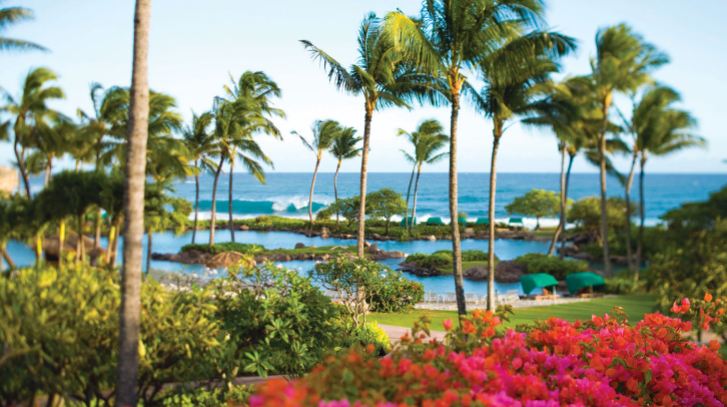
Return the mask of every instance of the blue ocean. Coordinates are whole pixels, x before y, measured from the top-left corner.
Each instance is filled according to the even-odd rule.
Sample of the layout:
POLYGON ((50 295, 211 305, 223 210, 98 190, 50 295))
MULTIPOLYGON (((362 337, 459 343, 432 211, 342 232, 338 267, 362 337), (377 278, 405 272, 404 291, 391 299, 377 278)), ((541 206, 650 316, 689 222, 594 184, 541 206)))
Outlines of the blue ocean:
MULTIPOLYGON (((247 173, 235 173, 233 211, 236 216, 245 217, 260 215, 303 216, 307 215, 308 193, 312 174, 304 173, 269 173, 265 184, 261 184, 247 173)), ((727 174, 645 174, 646 216, 651 223, 657 222, 661 215, 685 202, 707 199, 709 193, 719 189, 727 184, 727 174)), ((496 218, 507 217, 505 206, 515 198, 534 188, 559 191, 559 174, 555 173, 498 173, 496 218)), ((448 217, 448 177, 446 173, 423 173, 420 180, 417 208, 417 217, 424 218, 431 216, 448 217)), ((459 178, 459 210, 473 218, 487 215, 488 173, 460 173, 459 178)), ((405 195, 410 173, 370 173, 368 180, 368 192, 389 187, 405 195)), ((599 195, 598 175, 594 173, 578 173, 571 176, 569 196, 575 200, 588 196, 599 195)), ((313 209, 318 210, 334 201, 333 173, 320 173, 317 178, 313 209)), ((338 181, 339 196, 343 198, 358 195, 359 173, 340 173, 338 181)), ((208 212, 211 207, 212 175, 206 174, 201 176, 200 199, 200 212, 208 212)), ((229 203, 227 199, 228 177, 224 174, 219 180, 217 210, 226 214, 229 203)), ((175 192, 178 196, 194 201, 194 180, 190 179, 175 183, 175 192)), ((616 178, 608 178, 608 196, 623 196, 624 190, 616 178)), ((639 186, 637 177, 633 187, 632 195, 636 201, 639 186)))
MULTIPOLYGON (((310 183, 310 173, 269 173, 266 184, 261 184, 247 174, 239 173, 234 177, 233 214, 238 217, 273 215, 301 217, 307 216, 308 190, 310 183)), ((645 189, 647 217, 650 223, 658 222, 661 215, 685 202, 704 200, 711 193, 727 185, 727 175, 713 174, 651 174, 646 176, 645 189)), ((533 188, 558 190, 559 174, 542 174, 505 173, 498 176, 497 200, 497 218, 505 218, 507 214, 504 208, 511 200, 533 188)), ((286 232, 235 231, 236 242, 261 244, 269 248, 293 248, 298 242, 308 246, 351 245, 356 241, 335 238, 325 239, 286 232)), ((448 217, 448 182, 446 173, 424 173, 420 181, 418 204, 418 213, 422 219, 431 216, 448 217)), ((487 209, 488 175, 481 173, 462 173, 459 178, 459 193, 460 210, 470 217, 485 216, 487 209)), ((495 243, 495 253, 502 260, 513 259, 525 253, 546 253, 547 242, 498 239, 495 243)), ((378 242, 379 248, 407 253, 429 253, 444 249, 451 249, 451 241, 378 242)), ((369 191, 387 187, 402 193, 406 192, 409 174, 397 173, 371 173, 369 179, 369 191)), ((598 174, 572 174, 570 196, 575 199, 599 194, 598 174)), ((191 242, 191 231, 176 236, 173 232, 160 232, 153 236, 153 252, 177 252, 181 246, 191 242)), ((225 271, 208 270, 199 265, 187 265, 161 261, 152 261, 152 268, 195 275, 201 278, 214 278, 225 271)), ((407 278, 422 282, 427 293, 439 295, 453 293, 453 284, 451 276, 419 277, 406 274, 407 278)), ((333 202, 333 173, 319 174, 314 200, 314 211, 333 202)), ((19 266, 31 266, 35 258, 33 251, 21 242, 11 241, 8 246, 10 254, 19 266)), ((358 194, 358 173, 345 173, 339 175, 339 192, 341 198, 358 194)), ((204 215, 209 212, 212 180, 210 175, 202 175, 200 191, 200 209, 204 215)), ((174 189, 178 196, 193 201, 195 190, 194 179, 176 182, 174 189)), ((227 175, 220 178, 218 208, 225 219, 229 203, 227 199, 227 175)), ((483 295, 487 288, 487 282, 465 280, 465 292, 483 295)), ((311 261, 296 261, 281 264, 305 275, 315 264, 311 261)), ((464 249, 487 250, 487 240, 464 239, 462 243, 464 249)), ((623 196, 623 189, 616 179, 609 179, 609 196, 623 196)), ((521 291, 519 284, 496 283, 496 292, 521 291)), ((222 229, 217 231, 216 242, 231 241, 230 231, 222 229)), ((198 243, 207 242, 207 231, 199 231, 198 243)), ((386 265, 397 268, 399 259, 385 261, 386 265)), ((147 238, 143 242, 145 259, 147 238)), ((638 181, 634 187, 634 193, 638 188, 638 181)))

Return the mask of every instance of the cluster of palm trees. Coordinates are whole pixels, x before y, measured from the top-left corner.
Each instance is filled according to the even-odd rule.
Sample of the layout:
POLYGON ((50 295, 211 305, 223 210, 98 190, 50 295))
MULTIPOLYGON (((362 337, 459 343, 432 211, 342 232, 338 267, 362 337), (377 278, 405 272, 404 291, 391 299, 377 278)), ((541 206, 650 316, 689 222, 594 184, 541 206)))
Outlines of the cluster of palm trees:
MULTIPOLYGON (((312 232, 313 222, 313 197, 315 189, 316 180, 320 165, 325 152, 328 151, 337 161, 336 169, 333 177, 334 196, 335 202, 338 202, 338 189, 337 182, 340 169, 344 160, 354 158, 360 154, 361 148, 357 145, 362 139, 356 135, 356 128, 343 126, 335 120, 316 120, 311 128, 312 136, 310 141, 296 131, 291 133, 298 136, 306 148, 315 153, 315 163, 309 193, 308 211, 309 221, 309 233, 312 232)), ((336 222, 338 223, 340 213, 337 209, 336 216, 336 222)))
MULTIPOLYGON (((568 182, 573 159, 581 153, 598 166, 600 171, 601 229, 604 263, 607 274, 611 269, 608 240, 607 197, 607 174, 616 172, 611 159, 613 153, 630 151, 634 158, 629 175, 623 177, 628 199, 637 160, 641 165, 641 237, 643 233, 643 167, 649 154, 663 154, 704 141, 692 133, 696 121, 688 113, 673 106, 679 99, 677 94, 655 83, 651 72, 668 61, 668 57, 623 23, 602 29, 596 35, 596 54, 592 59, 590 73, 555 82, 551 76, 560 71, 560 58, 576 50, 576 40, 565 35, 544 29, 544 3, 537 0, 425 0, 419 16, 409 16, 398 10, 379 18, 372 13, 364 19, 359 30, 358 61, 347 67, 310 41, 302 40, 303 44, 324 67, 332 83, 343 91, 363 97, 365 115, 361 166, 358 250, 362 256, 365 222, 365 200, 370 127, 374 111, 391 106, 408 107, 415 101, 450 106, 449 147, 449 203, 454 261, 453 266, 458 313, 465 314, 457 195, 458 119, 462 102, 468 102, 492 123, 488 212, 489 216, 488 308, 494 308, 494 257, 497 157, 502 139, 511 123, 519 119, 533 125, 548 126, 556 134, 562 159, 560 224, 551 246, 551 254, 559 237, 564 244, 568 182), (633 117, 616 122, 618 107, 614 102, 616 95, 626 95, 633 100, 642 95, 641 103, 635 103, 633 117), (632 147, 624 141, 623 134, 632 135, 632 147), (566 171, 566 154, 569 158, 566 171)), ((629 262, 635 270, 640 263, 641 241, 639 237, 636 259, 632 261, 630 239, 628 243, 629 262)), ((409 156, 417 170, 421 157, 409 156)), ((428 158, 441 159, 444 154, 435 154, 428 158)), ((406 199, 411 192, 411 180, 406 199)))

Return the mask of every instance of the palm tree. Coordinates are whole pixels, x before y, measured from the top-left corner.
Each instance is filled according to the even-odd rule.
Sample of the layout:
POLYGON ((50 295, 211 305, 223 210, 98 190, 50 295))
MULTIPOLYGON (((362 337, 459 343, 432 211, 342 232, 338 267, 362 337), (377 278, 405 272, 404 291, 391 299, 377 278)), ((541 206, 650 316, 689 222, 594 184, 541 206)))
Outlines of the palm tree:
MULTIPOLYGON (((674 104, 681 101, 680 95, 674 90, 665 86, 655 86, 648 89, 643 95, 634 109, 629 128, 633 132, 634 140, 632 151, 632 160, 627 191, 627 197, 634 176, 636 160, 639 160, 639 205, 640 219, 636 255, 634 279, 638 280, 641 264, 643 241, 643 234, 645 219, 645 198, 644 194, 645 168, 648 159, 651 155, 658 156, 665 155, 691 147, 706 145, 705 139, 693 133, 697 123, 689 112, 675 108, 674 104)), ((627 218, 631 216, 630 207, 627 206, 627 218)))
POLYGON ((198 224, 199 200, 200 185, 199 178, 200 172, 204 170, 213 168, 214 164, 208 156, 215 149, 213 134, 208 130, 213 123, 214 115, 210 112, 206 112, 200 115, 193 114, 191 124, 185 127, 182 132, 182 135, 189 153, 189 157, 194 163, 195 190, 194 213, 192 240, 192 244, 195 244, 198 224))
POLYGON ((558 143, 558 149, 561 155, 560 182, 560 210, 559 223, 549 245, 548 254, 552 255, 555 250, 556 242, 560 241, 561 248, 558 256, 563 259, 565 251, 565 236, 564 232, 567 221, 567 207, 570 178, 573 163, 576 156, 585 149, 592 150, 592 140, 601 122, 598 118, 600 114, 596 101, 589 92, 581 92, 582 78, 567 78, 559 83, 549 82, 541 86, 542 97, 530 105, 528 115, 522 122, 528 125, 550 128, 556 136, 558 143))
MULTIPOLYGON (((44 175, 44 186, 48 186, 52 172, 54 159, 62 157, 68 151, 71 144, 77 131, 76 125, 67 118, 62 116, 57 116, 49 123, 40 123, 32 134, 32 139, 27 141, 29 147, 33 148, 35 152, 35 156, 41 158, 44 175)), ((30 164, 33 154, 27 158, 30 164)), ((32 169, 29 173, 33 173, 32 169)))
POLYGON ((607 274, 611 272, 611 267, 608 238, 607 199, 607 186, 606 182, 607 168, 607 136, 609 128, 609 114, 613 104, 614 93, 621 92, 634 92, 643 85, 652 82, 650 74, 652 70, 668 62, 668 57, 638 35, 627 24, 620 24, 597 31, 596 41, 597 55, 591 61, 593 88, 593 92, 599 101, 601 111, 602 125, 597 134, 597 147, 600 177, 601 221, 601 232, 603 249, 604 269, 607 274))
MULTIPOLYGON (((341 127, 339 134, 334 139, 329 151, 337 159, 337 164, 333 179, 334 197, 334 201, 338 203, 338 195, 337 180, 342 163, 344 160, 353 158, 359 155, 362 149, 357 145, 362 139, 356 136, 356 130, 351 127, 341 127)), ((338 226, 340 212, 337 205, 336 218, 336 223, 338 226)))
MULTIPOLYGON (((0 51, 16 51, 35 50, 46 51, 45 48, 35 43, 24 40, 6 37, 2 35, 2 32, 10 26, 25 20, 32 20, 34 17, 32 10, 21 7, 6 7, 4 8, 0 8, 0 51)), ((1 5, 5 0, 0 0, 1 5)))
POLYGON ((228 226, 232 241, 235 241, 233 222, 233 188, 234 164, 239 157, 243 166, 263 184, 265 180, 262 163, 272 166, 272 162, 263 152, 258 143, 252 139, 255 134, 264 133, 280 139, 282 135, 272 120, 276 117, 284 119, 285 115, 281 109, 275 108, 272 104, 273 99, 281 96, 282 92, 276 83, 263 72, 245 71, 236 83, 233 79, 231 86, 224 86, 225 96, 216 98, 215 104, 233 104, 231 111, 234 115, 229 141, 226 145, 226 157, 229 163, 228 226))
POLYGON ((317 175, 323 155, 332 145, 341 132, 341 127, 339 123, 333 120, 316 120, 312 127, 312 139, 310 142, 304 137, 295 131, 291 133, 297 135, 305 146, 311 151, 315 153, 316 159, 310 187, 308 208, 309 222, 309 233, 312 233, 313 221, 313 197, 317 175))
POLYGON ((9 94, 5 93, 6 104, 2 109, 14 117, 13 130, 13 149, 18 167, 27 197, 30 198, 30 187, 29 176, 26 166, 26 155, 29 144, 38 130, 50 120, 58 116, 57 112, 48 107, 48 102, 53 100, 62 99, 64 94, 61 88, 50 84, 58 79, 56 74, 49 69, 40 67, 31 70, 24 79, 20 96, 16 99, 9 94))
POLYGON ((401 54, 386 34, 381 20, 372 12, 363 21, 359 30, 358 45, 358 63, 346 68, 333 57, 307 40, 302 40, 303 45, 309 50, 315 59, 321 62, 327 71, 329 79, 340 89, 352 94, 363 96, 364 102, 364 125, 360 180, 357 244, 357 256, 364 257, 366 206, 367 174, 370 147, 371 125, 374 111, 392 106, 409 107, 406 101, 420 90, 420 77, 403 59, 401 54))
POLYGON ((526 114, 530 108, 537 85, 545 82, 550 74, 558 71, 557 59, 575 49, 575 41, 571 38, 558 33, 534 31, 506 41, 499 47, 484 55, 480 63, 480 69, 486 83, 479 96, 477 106, 480 111, 493 120, 493 139, 490 170, 488 215, 489 219, 488 259, 488 286, 487 305, 488 309, 494 310, 495 306, 494 296, 495 258, 494 248, 495 238, 495 205, 497 172, 496 168, 498 149, 506 128, 506 123, 517 115, 526 114))
POLYGON ((400 128, 398 134, 406 137, 413 147, 414 153, 412 154, 402 150, 406 160, 410 162, 413 166, 412 172, 407 190, 406 205, 407 203, 406 218, 407 226, 410 232, 416 216, 416 206, 419 181, 423 164, 432 164, 446 157, 448 153, 439 151, 446 146, 449 138, 444 132, 442 125, 436 119, 428 119, 419 124, 416 131, 410 133, 400 128), (414 186, 411 216, 409 216, 409 206, 410 192, 412 185, 414 186), (411 217, 412 221, 408 221, 411 217))
POLYGON ((512 36, 512 27, 531 25, 541 18, 543 12, 541 2, 536 0, 429 0, 424 3, 421 18, 412 18, 400 11, 390 12, 386 18, 385 30, 392 40, 422 72, 416 79, 429 90, 426 94, 434 104, 449 103, 451 109, 450 118, 449 173, 449 207, 451 219, 453 254, 453 273, 458 312, 461 316, 467 312, 464 297, 460 231, 458 221, 458 201, 457 162, 458 120, 462 95, 472 97, 477 94, 467 80, 466 70, 476 68, 483 54, 501 44, 504 39, 512 36))
POLYGON ((148 62, 151 0, 136 0, 134 27, 134 45, 128 133, 128 150, 126 167, 126 183, 124 200, 125 218, 123 260, 122 270, 118 370, 118 376, 116 388, 116 406, 136 406, 137 396, 135 392, 138 367, 141 308, 141 286, 142 238, 144 231, 144 194, 147 158, 146 147, 149 130, 149 109, 148 62))

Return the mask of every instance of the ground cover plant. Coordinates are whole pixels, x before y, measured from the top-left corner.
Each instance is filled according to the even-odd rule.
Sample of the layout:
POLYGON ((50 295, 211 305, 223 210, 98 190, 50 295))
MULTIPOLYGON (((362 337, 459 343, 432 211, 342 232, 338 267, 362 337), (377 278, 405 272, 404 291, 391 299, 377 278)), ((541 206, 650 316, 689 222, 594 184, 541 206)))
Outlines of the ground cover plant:
MULTIPOLYGON (((693 328, 693 323, 657 313, 646 314, 641 322, 631 324, 621 309, 614 309, 611 313, 574 322, 553 318, 513 329, 503 329, 501 323, 509 317, 506 309, 498 312, 476 311, 462 319, 455 329, 451 320, 444 321, 442 326, 447 332, 444 342, 429 338, 429 325, 426 320, 414 325, 411 334, 402 338, 401 346, 384 358, 375 357, 371 348, 352 348, 347 354, 329 358, 305 377, 295 381, 274 380, 262 385, 250 399, 250 406, 297 405, 305 406, 394 405, 493 405, 497 406, 546 405, 640 406, 645 405, 678 406, 720 406, 727 402, 727 362, 719 356, 720 343, 699 344, 684 338, 693 328)), ((683 300, 672 307, 680 316, 689 310, 689 300, 683 300)), ((712 311, 724 312, 724 307, 712 311)))

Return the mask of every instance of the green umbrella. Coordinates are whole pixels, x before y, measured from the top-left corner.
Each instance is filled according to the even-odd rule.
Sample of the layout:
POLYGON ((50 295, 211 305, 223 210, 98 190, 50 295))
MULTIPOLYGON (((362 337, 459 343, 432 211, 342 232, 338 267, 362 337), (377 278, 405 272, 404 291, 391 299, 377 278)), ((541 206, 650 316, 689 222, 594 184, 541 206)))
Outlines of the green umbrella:
POLYGON ((571 294, 575 294, 579 292, 585 288, 605 285, 605 282, 602 276, 599 275, 592 272, 578 272, 566 276, 566 282, 568 290, 571 294))
POLYGON ((524 293, 528 295, 536 288, 543 288, 551 286, 556 286, 558 283, 554 276, 546 273, 535 273, 533 274, 526 274, 521 276, 520 280, 524 293))

